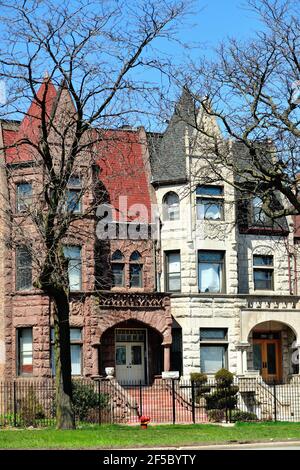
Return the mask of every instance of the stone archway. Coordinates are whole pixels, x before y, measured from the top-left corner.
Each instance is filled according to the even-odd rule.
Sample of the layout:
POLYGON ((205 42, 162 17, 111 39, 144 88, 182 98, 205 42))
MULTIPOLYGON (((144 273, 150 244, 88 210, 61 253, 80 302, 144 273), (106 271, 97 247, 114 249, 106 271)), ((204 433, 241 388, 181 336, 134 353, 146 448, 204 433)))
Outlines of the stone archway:
POLYGON ((130 319, 116 323, 101 334, 98 359, 100 375, 105 375, 105 367, 114 367, 116 377, 119 382, 124 383, 138 382, 147 383, 152 382, 155 376, 160 375, 164 367, 164 347, 162 346, 163 338, 162 334, 145 323, 135 320, 130 319))
POLYGON ((296 333, 293 328, 287 324, 280 321, 268 320, 257 324, 249 331, 248 340, 249 347, 247 351, 247 370, 259 371, 264 381, 268 383, 279 383, 286 382, 289 377, 294 374, 298 374, 299 370, 299 366, 293 359, 297 350, 296 333))

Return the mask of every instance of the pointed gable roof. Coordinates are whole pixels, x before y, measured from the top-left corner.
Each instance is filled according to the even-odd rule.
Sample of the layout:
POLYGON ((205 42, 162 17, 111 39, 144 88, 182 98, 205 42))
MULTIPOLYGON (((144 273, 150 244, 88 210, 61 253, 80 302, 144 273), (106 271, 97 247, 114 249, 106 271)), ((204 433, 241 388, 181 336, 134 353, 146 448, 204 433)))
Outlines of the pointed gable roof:
POLYGON ((48 77, 43 80, 43 82, 38 90, 38 91, 22 121, 21 122, 17 131, 5 130, 3 132, 4 145, 9 146, 16 145, 5 150, 7 163, 13 163, 31 161, 34 159, 35 151, 30 143, 38 144, 40 137, 42 117, 42 113, 44 112, 46 122, 49 122, 55 104, 57 99, 57 92, 55 87, 48 77))
POLYGON ((184 87, 180 98, 176 106, 172 117, 165 132, 161 134, 148 133, 148 142, 150 154, 150 160, 152 175, 152 183, 173 182, 186 179, 186 161, 187 151, 186 146, 187 142, 186 138, 190 139, 195 125, 196 119, 195 104, 192 96, 188 89, 184 87))

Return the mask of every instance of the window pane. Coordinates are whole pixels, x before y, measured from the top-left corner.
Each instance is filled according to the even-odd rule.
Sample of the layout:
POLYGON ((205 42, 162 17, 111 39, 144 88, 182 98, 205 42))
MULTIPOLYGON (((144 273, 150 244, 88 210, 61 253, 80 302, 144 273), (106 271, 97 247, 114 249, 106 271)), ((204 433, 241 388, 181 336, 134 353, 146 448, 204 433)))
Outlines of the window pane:
POLYGON ((212 186, 209 185, 205 186, 198 186, 196 189, 196 194, 199 195, 206 195, 211 196, 209 195, 218 196, 222 196, 224 192, 224 188, 221 186, 212 186))
POLYGON ((71 371, 72 375, 81 375, 81 345, 71 345, 71 371))
POLYGON ((276 374, 276 362, 277 364, 276 357, 276 347, 275 343, 267 343, 267 364, 268 374, 276 374))
POLYGON ((75 246, 64 246, 64 256, 69 259, 68 267, 69 283, 70 291, 75 291, 81 289, 81 247, 75 246))
POLYGON ((215 328, 211 329, 201 328, 200 331, 200 340, 218 339, 222 339, 225 340, 227 336, 227 329, 221 328, 215 328))
POLYGON ((24 247, 18 247, 16 251, 16 290, 30 289, 32 286, 32 257, 30 252, 28 248, 24 247))
POLYGON ((199 251, 199 261, 202 262, 206 262, 210 263, 214 262, 218 263, 223 261, 224 257, 224 253, 223 252, 213 251, 199 251))
POLYGON ((141 287, 142 285, 142 267, 139 265, 135 264, 131 264, 130 267, 130 286, 133 287, 141 287))
POLYGON ((180 216, 179 207, 179 198, 177 194, 175 193, 169 193, 164 197, 163 204, 163 209, 164 219, 167 220, 178 220, 180 216))
POLYGON ((266 270, 254 270, 254 288, 257 289, 264 289, 271 290, 273 287, 273 272, 272 270, 268 270, 264 269, 266 270))
POLYGON ((271 255, 254 255, 253 258, 253 264, 256 266, 272 266, 273 264, 273 256, 271 255))
POLYGON ((71 176, 69 179, 68 184, 69 187, 81 187, 81 179, 79 177, 75 176, 71 176))
POLYGON ((200 347, 200 362, 201 372, 214 373, 226 366, 225 361, 225 354, 226 350, 225 346, 218 346, 212 345, 204 346, 204 345, 200 347))
POLYGON ((116 250, 113 254, 112 256, 112 260, 115 261, 119 260, 123 260, 123 255, 120 250, 116 250))
POLYGON ((211 200, 204 200, 198 199, 197 202, 197 219, 214 220, 219 220, 223 219, 223 204, 224 203, 211 200))
POLYGON ((22 373, 32 373, 33 367, 32 369, 33 361, 33 349, 32 332, 32 328, 23 328, 18 330, 19 350, 19 371, 22 375, 22 373))
POLYGON ((222 270, 220 264, 213 264, 205 263, 203 264, 199 264, 199 286, 200 292, 221 292, 222 284, 222 270))
POLYGON ((80 341, 82 338, 82 333, 81 328, 70 328, 70 340, 73 341, 80 341))
POLYGON ((131 346, 131 364, 134 365, 141 365, 142 363, 142 349, 140 345, 133 345, 135 346, 131 346))
POLYGON ((126 365, 126 346, 117 346, 116 349, 116 365, 126 365))
POLYGON ((253 346, 253 366, 254 370, 261 370, 262 368, 262 345, 258 343, 254 343, 253 346))
POLYGON ((30 183, 21 183, 17 185, 17 210, 19 211, 23 211, 27 209, 30 205, 32 201, 32 184, 30 183))
POLYGON ((80 190, 73 190, 69 189, 68 191, 67 189, 67 211, 70 212, 80 213, 81 211, 81 195, 80 190))
POLYGON ((124 264, 117 263, 113 263, 112 266, 113 286, 123 286, 124 284, 124 264))
POLYGON ((173 252, 175 253, 167 253, 167 268, 169 273, 180 273, 181 268, 180 265, 180 255, 179 251, 178 253, 173 252))
POLYGON ((167 290, 170 291, 180 291, 181 289, 181 280, 180 273, 169 273, 168 276, 168 283, 167 290))
POLYGON ((131 254, 130 259, 130 261, 139 261, 141 258, 141 256, 139 252, 135 251, 131 254))

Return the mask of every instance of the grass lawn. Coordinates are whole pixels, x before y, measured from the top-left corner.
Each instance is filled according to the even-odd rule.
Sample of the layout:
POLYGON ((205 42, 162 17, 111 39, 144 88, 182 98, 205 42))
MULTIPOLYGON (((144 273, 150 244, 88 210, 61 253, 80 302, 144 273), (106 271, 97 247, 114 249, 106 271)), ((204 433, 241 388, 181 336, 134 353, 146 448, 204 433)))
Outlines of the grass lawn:
POLYGON ((47 449, 54 448, 59 449, 110 448, 169 446, 177 446, 207 443, 237 442, 300 439, 300 423, 270 423, 238 423, 233 427, 224 427, 212 425, 172 425, 148 426, 148 430, 142 430, 139 426, 109 425, 86 427, 72 431, 59 431, 52 429, 34 429, 30 430, 10 429, 0 429, 0 449, 47 449))

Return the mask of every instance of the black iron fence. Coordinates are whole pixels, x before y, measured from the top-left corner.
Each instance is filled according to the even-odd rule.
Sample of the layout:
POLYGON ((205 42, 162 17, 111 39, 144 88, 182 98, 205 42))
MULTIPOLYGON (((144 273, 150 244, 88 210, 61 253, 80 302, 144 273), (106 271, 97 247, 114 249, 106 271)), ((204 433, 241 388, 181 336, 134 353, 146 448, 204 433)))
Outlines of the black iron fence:
MULTIPOLYGON (((79 379, 74 382, 73 395, 74 409, 77 422, 102 424, 109 423, 139 424, 142 416, 149 418, 150 423, 196 423, 248 421, 289 421, 300 422, 300 378, 294 377, 288 384, 267 384, 260 377, 236 379, 231 385, 223 386, 213 380, 200 383, 188 380, 158 379, 151 385, 146 385, 141 382, 132 382, 120 383, 116 381, 79 379)), ((55 385, 53 380, 22 380, 0 382, 0 426, 30 427, 55 426, 55 385)))

